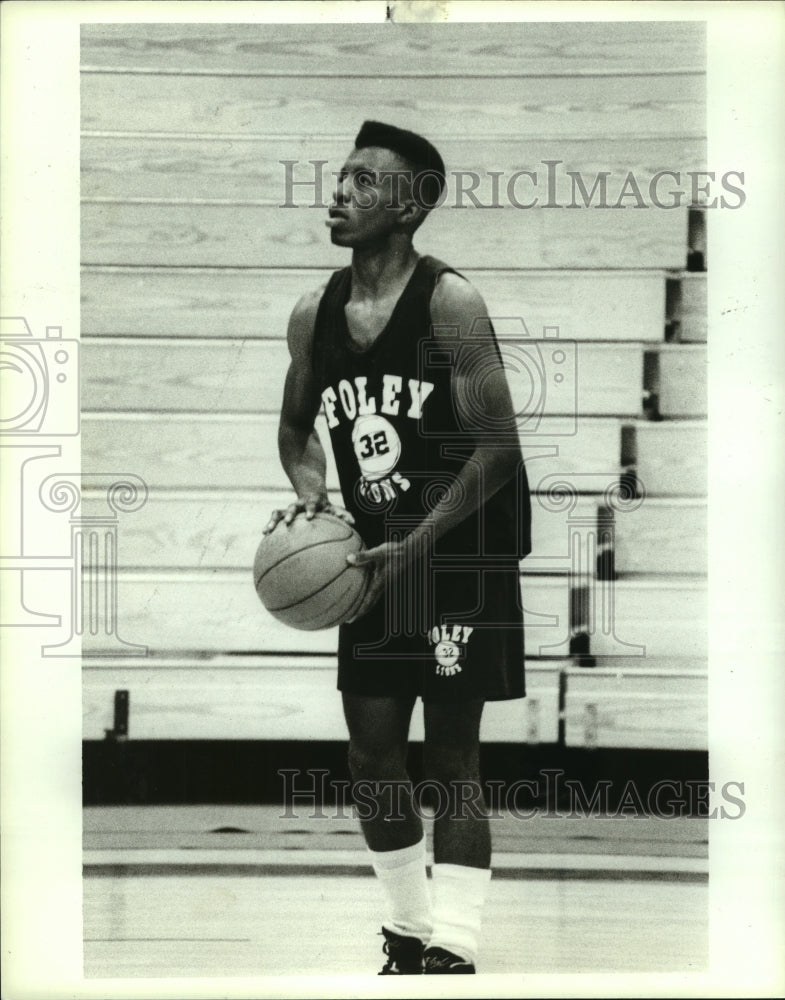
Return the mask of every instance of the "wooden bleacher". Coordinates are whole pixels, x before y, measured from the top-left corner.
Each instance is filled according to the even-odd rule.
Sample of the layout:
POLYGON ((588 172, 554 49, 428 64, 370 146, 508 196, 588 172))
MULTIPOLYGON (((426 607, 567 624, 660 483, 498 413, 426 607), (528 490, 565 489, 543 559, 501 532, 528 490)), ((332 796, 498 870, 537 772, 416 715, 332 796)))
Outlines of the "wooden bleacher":
MULTIPOLYGON (((119 521, 118 631, 123 640, 148 647, 149 657, 121 656, 101 635, 84 637, 84 738, 97 741, 111 728, 114 691, 130 691, 130 739, 343 739, 344 727, 334 683, 335 632, 298 634, 265 614, 252 590, 250 565, 269 510, 285 501, 288 485, 277 459, 276 426, 286 362, 285 323, 296 299, 349 259, 328 243, 321 210, 308 210, 308 189, 294 188, 303 207, 284 209, 284 160, 300 161, 296 179, 308 179, 307 160, 327 160, 323 201, 361 120, 371 116, 422 130, 440 147, 450 170, 517 171, 560 160, 556 198, 570 202, 568 171, 634 173, 642 189, 659 169, 698 170, 705 166, 703 27, 651 22, 644 42, 632 23, 581 24, 368 26, 363 45, 352 45, 350 76, 340 27, 321 25, 83 25, 82 460, 88 498, 91 475, 135 473, 150 487, 147 504, 119 521), (455 115, 455 74, 461 74, 461 116, 455 115), (395 91, 412 71, 425 78, 406 82, 406 103, 395 91), (568 74, 560 53, 573 44, 568 74)), ((483 209, 467 208, 443 207, 418 234, 418 249, 445 258, 476 283, 493 317, 522 318, 534 348, 557 328, 561 340, 576 343, 576 411, 561 397, 545 395, 541 424, 521 434, 534 498, 534 553, 521 564, 529 683, 527 701, 488 707, 484 739, 588 747, 707 749, 706 571, 706 275, 691 269, 689 206, 669 210, 483 209), (609 514, 607 490, 621 478, 638 483, 641 503, 621 503, 609 514), (542 502, 554 477, 571 482, 577 494, 572 509, 542 502), (596 560, 575 567, 571 532, 577 531, 596 560)), ((338 483, 328 450, 330 488, 338 483)))

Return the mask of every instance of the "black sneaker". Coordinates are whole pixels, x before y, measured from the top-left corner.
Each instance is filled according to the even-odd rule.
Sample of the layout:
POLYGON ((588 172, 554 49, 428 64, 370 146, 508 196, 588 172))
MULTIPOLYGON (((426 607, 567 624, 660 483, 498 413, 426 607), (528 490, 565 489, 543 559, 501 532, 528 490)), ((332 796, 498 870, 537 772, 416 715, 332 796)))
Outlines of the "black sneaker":
POLYGON ((476 974, 475 965, 455 954, 438 946, 426 948, 424 954, 424 974, 476 974))
POLYGON ((423 944, 420 938, 400 935, 382 927, 382 932, 386 938, 383 948, 384 952, 388 957, 385 965, 378 975, 420 975, 423 971, 423 944))

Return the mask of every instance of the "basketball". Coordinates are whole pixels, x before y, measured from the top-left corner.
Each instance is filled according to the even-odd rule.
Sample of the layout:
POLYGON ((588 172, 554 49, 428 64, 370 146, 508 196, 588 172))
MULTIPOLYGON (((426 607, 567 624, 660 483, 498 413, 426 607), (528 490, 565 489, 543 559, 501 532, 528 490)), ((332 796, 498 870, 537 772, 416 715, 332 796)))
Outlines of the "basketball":
POLYGON ((287 526, 281 521, 271 533, 263 538, 257 550, 254 562, 254 580, 257 593, 263 605, 277 619, 294 628, 308 631, 331 628, 347 620, 359 606, 365 594, 370 577, 365 568, 349 566, 346 561, 347 555, 360 551, 364 546, 359 534, 345 521, 333 514, 318 512, 311 520, 301 513, 287 526))

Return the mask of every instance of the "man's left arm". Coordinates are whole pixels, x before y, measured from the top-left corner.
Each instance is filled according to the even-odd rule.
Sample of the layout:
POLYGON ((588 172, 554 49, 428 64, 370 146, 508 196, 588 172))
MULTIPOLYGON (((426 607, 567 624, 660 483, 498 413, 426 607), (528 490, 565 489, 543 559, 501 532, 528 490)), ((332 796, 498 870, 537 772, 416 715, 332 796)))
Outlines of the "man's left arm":
POLYGON ((387 542, 348 558, 353 564, 374 566, 373 582, 356 617, 360 617, 376 602, 393 574, 400 571, 447 532, 455 527, 486 503, 503 485, 517 474, 522 458, 514 411, 505 372, 490 324, 477 323, 489 315, 481 296, 471 284, 455 274, 447 273, 441 277, 431 300, 431 315, 435 339, 443 338, 454 349, 457 362, 452 371, 452 396, 459 423, 466 436, 466 450, 472 449, 456 478, 455 487, 402 542, 387 542), (462 497, 460 504, 455 504, 455 495, 462 497))

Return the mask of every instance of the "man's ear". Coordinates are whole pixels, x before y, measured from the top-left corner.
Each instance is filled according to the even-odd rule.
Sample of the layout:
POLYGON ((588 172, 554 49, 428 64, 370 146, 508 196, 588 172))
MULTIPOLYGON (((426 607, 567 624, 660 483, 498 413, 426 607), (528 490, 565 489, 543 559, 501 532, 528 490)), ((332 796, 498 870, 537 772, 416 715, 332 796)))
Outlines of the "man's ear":
POLYGON ((406 229, 413 230, 419 227, 427 214, 424 208, 412 197, 404 198, 398 217, 398 221, 401 226, 406 229))

